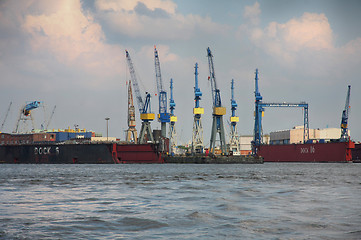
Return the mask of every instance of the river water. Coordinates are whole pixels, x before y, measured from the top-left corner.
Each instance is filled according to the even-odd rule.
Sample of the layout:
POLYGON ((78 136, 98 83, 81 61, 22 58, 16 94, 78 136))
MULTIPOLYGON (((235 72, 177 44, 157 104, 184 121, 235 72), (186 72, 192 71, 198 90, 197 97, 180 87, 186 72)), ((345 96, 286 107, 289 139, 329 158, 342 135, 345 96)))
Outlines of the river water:
POLYGON ((175 164, 119 165, 0 165, 0 239, 361 239, 361 164, 350 164, 266 163, 258 165, 217 165, 175 164))

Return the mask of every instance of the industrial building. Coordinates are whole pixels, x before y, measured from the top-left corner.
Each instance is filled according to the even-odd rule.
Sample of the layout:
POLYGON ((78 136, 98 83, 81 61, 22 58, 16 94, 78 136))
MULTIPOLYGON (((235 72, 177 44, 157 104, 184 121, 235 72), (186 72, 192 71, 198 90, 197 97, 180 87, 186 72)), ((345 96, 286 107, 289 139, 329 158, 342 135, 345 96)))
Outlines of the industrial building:
MULTIPOLYGON (((304 130, 303 126, 297 126, 292 129, 273 132, 270 133, 270 144, 296 144, 303 143, 303 136, 304 130)), ((323 142, 328 142, 332 140, 333 139, 340 139, 341 133, 341 129, 339 128, 327 128, 323 129, 309 129, 309 139, 314 141, 323 142)))

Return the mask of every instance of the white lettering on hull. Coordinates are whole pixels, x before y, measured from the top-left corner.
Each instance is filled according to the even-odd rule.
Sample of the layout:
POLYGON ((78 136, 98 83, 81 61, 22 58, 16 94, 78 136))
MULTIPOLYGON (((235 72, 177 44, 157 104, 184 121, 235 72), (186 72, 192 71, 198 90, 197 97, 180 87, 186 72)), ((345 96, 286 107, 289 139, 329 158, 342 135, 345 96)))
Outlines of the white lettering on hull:
POLYGON ((315 153, 315 147, 313 146, 309 146, 311 147, 301 147, 300 149, 300 153, 302 154, 306 154, 310 153, 311 154, 315 153))
POLYGON ((34 154, 37 155, 46 155, 51 153, 51 147, 35 147, 34 150, 34 154))

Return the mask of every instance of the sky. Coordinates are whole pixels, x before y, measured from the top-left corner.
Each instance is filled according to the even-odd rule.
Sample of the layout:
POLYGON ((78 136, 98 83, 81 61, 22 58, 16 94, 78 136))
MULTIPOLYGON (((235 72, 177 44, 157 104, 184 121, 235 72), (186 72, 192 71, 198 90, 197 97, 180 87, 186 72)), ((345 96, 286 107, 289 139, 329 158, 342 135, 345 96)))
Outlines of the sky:
MULTIPOLYGON (((228 109, 224 117, 225 129, 228 139, 231 96, 231 79, 235 81, 235 99, 238 105, 236 113, 239 117, 238 130, 239 135, 252 135, 254 126, 254 71, 259 68, 259 88, 264 102, 308 102, 310 128, 339 128, 346 99, 347 86, 351 84, 349 127, 352 140, 361 141, 361 61, 361 1, 311 0, 298 1, 280 0, 211 1, 207 0, 92 0, 88 1, 72 0, 16 0, 1 0, 0 7, 0 125, 4 121, 10 101, 12 105, 2 131, 11 133, 15 128, 20 108, 28 101, 42 101, 44 107, 32 111, 36 127, 40 129, 40 124, 49 120, 52 110, 56 106, 54 114, 49 125, 49 129, 62 129, 77 126, 106 135, 106 118, 109 117, 109 135, 124 140, 127 127, 127 82, 130 76, 125 56, 125 50, 129 51, 134 64, 141 91, 152 93, 151 107, 153 112, 158 113, 158 106, 154 62, 154 44, 158 50, 164 89, 168 92, 171 78, 174 82, 175 115, 179 118, 176 127, 178 144, 188 144, 192 135, 194 98, 194 66, 197 61, 199 67, 199 86, 203 94, 200 104, 206 110, 202 118, 205 144, 209 145, 212 117, 212 100, 206 47, 212 50, 217 84, 221 92, 222 105, 228 109)), ((289 129, 303 124, 303 111, 297 108, 267 108, 263 120, 263 133, 269 133, 273 131, 289 129)), ((141 125, 138 110, 136 114, 138 133, 141 125)), ((152 129, 160 129, 160 123, 154 120, 152 129)))

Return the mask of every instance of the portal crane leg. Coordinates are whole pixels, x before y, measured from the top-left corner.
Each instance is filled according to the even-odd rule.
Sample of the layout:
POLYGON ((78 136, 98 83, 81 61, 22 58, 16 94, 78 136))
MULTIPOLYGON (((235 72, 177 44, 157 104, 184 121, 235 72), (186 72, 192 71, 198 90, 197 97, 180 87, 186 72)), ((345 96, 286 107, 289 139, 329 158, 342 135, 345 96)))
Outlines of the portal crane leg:
POLYGON ((138 139, 140 144, 143 144, 149 142, 154 142, 154 140, 151 128, 151 123, 146 121, 143 121, 142 124, 139 139, 138 139))
POLYGON ((229 145, 230 150, 234 153, 239 153, 240 151, 240 145, 238 133, 237 128, 237 124, 234 124, 232 121, 231 130, 231 136, 229 144, 230 146, 229 145))
POLYGON ((221 146, 221 150, 223 154, 226 154, 227 153, 226 148, 225 135, 223 121, 223 115, 217 115, 213 114, 213 119, 211 136, 210 143, 210 151, 213 155, 214 154, 216 138, 216 135, 219 134, 219 137, 221 146))
POLYGON ((201 114, 196 114, 194 117, 193 127, 192 142, 192 153, 203 153, 204 144, 203 141, 203 128, 201 118, 201 114))

